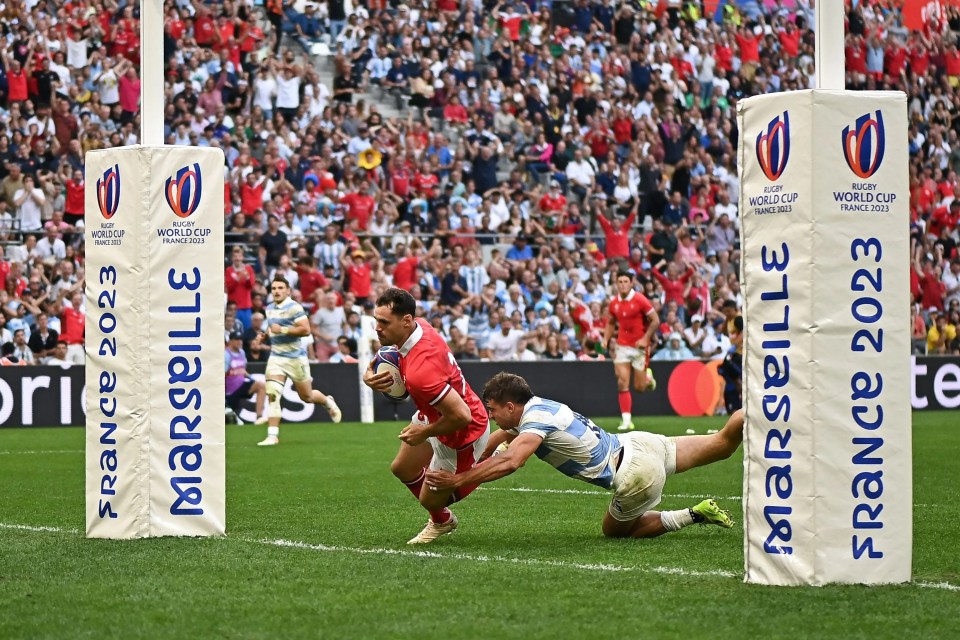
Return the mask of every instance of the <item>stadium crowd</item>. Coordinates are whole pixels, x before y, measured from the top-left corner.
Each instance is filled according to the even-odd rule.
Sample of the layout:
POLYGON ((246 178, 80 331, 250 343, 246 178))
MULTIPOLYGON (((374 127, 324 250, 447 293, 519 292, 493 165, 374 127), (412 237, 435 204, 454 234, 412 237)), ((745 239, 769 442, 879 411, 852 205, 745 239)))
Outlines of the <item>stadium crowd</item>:
MULTIPOLYGON (((604 359, 606 311, 618 270, 630 270, 660 316, 656 359, 723 358, 738 348, 729 321, 740 309, 736 103, 748 95, 813 87, 813 38, 810 0, 748 0, 716 4, 684 1, 435 0, 406 4, 376 0, 287 4, 177 0, 165 3, 166 133, 168 144, 221 147, 226 155, 226 336, 240 331, 249 361, 265 361, 269 347, 251 340, 262 327, 270 278, 281 272, 311 315, 313 361, 349 361, 356 356, 362 317, 388 285, 408 289, 459 359, 534 360, 604 359), (318 70, 333 63, 333 86, 325 86, 318 70), (381 104, 400 106, 400 117, 384 117, 381 104)), ((135 6, 110 0, 58 1, 4 4, 0 45, 0 240, 3 244, 0 334, 3 363, 82 363, 84 315, 84 152, 138 142, 140 31, 135 6)), ((861 0, 848 14, 846 69, 850 89, 903 89, 909 96, 913 329, 917 353, 959 354, 956 326, 960 323, 960 96, 960 12, 954 7, 923 31, 907 31, 893 2, 861 0)))

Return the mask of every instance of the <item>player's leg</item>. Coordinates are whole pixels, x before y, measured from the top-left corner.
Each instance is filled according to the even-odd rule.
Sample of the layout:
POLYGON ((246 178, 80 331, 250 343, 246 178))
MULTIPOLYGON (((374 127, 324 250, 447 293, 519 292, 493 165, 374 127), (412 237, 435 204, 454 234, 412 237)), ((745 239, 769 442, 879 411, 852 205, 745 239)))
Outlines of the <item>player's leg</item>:
POLYGON ((631 363, 629 357, 625 353, 629 348, 618 345, 616 349, 614 365, 614 370, 617 382, 618 398, 618 402, 621 413, 622 421, 618 428, 621 430, 629 430, 633 428, 632 421, 632 398, 630 388, 631 363))
POLYGON ((634 389, 640 392, 652 391, 656 389, 656 381, 653 375, 653 371, 649 366, 651 348, 648 347, 639 351, 637 356, 631 360, 631 364, 633 371, 633 381, 634 389))
POLYGON ((736 410, 728 419, 724 427, 716 434, 676 437, 676 473, 680 473, 696 467, 712 463, 730 457, 741 445, 743 437, 744 415, 742 410, 736 410))
POLYGON ((257 418, 255 423, 259 425, 264 424, 268 421, 268 417, 264 412, 264 407, 266 395, 266 387, 264 381, 258 380, 254 380, 250 387, 248 397, 255 396, 255 402, 257 418))
POLYGON ((279 443, 279 428, 282 412, 281 399, 287 377, 283 373, 271 368, 270 360, 268 360, 266 379, 264 385, 267 404, 267 437, 257 445, 261 446, 272 446, 279 443))
POLYGON ((690 508, 673 511, 652 511, 660 502, 666 479, 675 472, 677 455, 675 440, 660 435, 643 432, 636 432, 620 436, 624 449, 613 483, 614 495, 602 524, 603 535, 610 537, 633 537, 642 538, 655 537, 696 523, 713 524, 729 529, 733 523, 728 514, 719 508, 713 500, 706 500, 690 508))
MULTIPOLYGON (((459 519, 449 510, 448 506, 469 494, 477 486, 463 487, 457 490, 436 490, 424 485, 421 489, 420 500, 421 504, 430 514, 430 519, 420 533, 409 541, 408 544, 422 544, 429 543, 457 528, 459 519)), ((429 464, 430 470, 444 470, 454 473, 464 472, 474 467, 480 459, 485 449, 489 436, 489 429, 481 438, 459 449, 454 449, 445 445, 435 438, 428 439, 432 449, 432 457, 429 464)))
POLYGON ((329 414, 333 422, 338 423, 342 420, 342 414, 333 397, 313 388, 309 367, 309 363, 305 360, 290 363, 290 375, 294 387, 302 401, 323 406, 329 414))

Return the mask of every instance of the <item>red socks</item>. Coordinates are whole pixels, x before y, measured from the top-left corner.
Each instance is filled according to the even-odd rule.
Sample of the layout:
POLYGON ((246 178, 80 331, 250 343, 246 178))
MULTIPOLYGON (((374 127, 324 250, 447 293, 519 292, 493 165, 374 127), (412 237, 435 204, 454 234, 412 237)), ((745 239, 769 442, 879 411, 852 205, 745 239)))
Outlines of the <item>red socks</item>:
MULTIPOLYGON (((425 467, 414 481, 403 483, 411 492, 419 502, 422 487, 425 479, 425 467)), ((442 524, 448 521, 452 515, 450 510, 445 507, 439 511, 430 512, 430 519, 437 524, 442 524)), ((468 494, 472 490, 477 486, 475 485, 465 489, 468 494)))
POLYGON ((631 393, 628 389, 627 391, 618 391, 618 401, 621 413, 622 414, 632 414, 632 398, 631 393))

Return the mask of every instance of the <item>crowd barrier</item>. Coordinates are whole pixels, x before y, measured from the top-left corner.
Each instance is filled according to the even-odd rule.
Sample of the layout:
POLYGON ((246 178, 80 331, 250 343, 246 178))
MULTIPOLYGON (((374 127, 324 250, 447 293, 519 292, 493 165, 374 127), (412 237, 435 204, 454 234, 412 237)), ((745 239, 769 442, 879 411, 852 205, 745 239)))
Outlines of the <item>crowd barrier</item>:
MULTIPOLYGON (((0 367, 0 427, 81 426, 85 424, 85 367, 0 367)), ((461 367, 469 383, 480 394, 485 382, 497 372, 505 370, 524 376, 530 383, 535 393, 565 402, 586 416, 619 416, 613 368, 609 362, 490 362, 462 361, 461 367)), ((651 363, 659 385, 656 391, 633 395, 635 415, 674 415, 687 416, 712 415, 722 396, 715 362, 685 361, 651 363)), ((948 410, 960 407, 960 357, 919 357, 912 358, 912 406, 914 410, 948 410)), ((336 397, 345 421, 360 421, 356 364, 316 364, 311 367, 316 387, 336 397)), ((303 403, 288 383, 282 403, 284 422, 324 421, 329 419, 325 410, 303 403)), ((396 404, 380 394, 375 394, 375 418, 379 421, 408 419, 415 410, 410 400, 396 404)), ((255 377, 262 376, 263 365, 251 364, 250 371, 255 377)), ((240 416, 245 420, 253 420, 252 404, 240 416)))

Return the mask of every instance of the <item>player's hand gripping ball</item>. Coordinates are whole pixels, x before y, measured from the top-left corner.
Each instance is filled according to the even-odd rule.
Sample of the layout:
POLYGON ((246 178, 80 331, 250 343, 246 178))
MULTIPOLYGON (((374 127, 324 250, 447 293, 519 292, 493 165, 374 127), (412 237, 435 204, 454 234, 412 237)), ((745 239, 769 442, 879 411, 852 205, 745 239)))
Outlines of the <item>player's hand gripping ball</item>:
POLYGON ((380 374, 384 372, 389 372, 394 382, 389 389, 382 393, 390 399, 396 401, 401 401, 407 398, 409 394, 402 379, 399 368, 400 358, 400 354, 397 348, 393 346, 385 346, 380 348, 374 358, 373 365, 374 374, 380 374))

